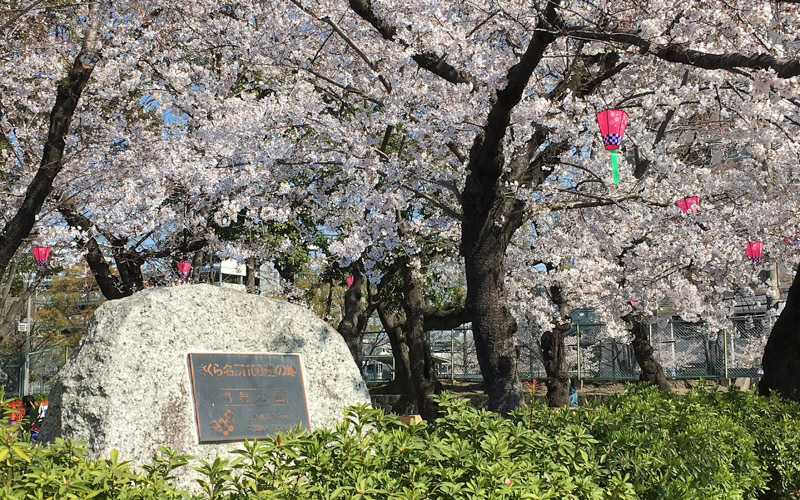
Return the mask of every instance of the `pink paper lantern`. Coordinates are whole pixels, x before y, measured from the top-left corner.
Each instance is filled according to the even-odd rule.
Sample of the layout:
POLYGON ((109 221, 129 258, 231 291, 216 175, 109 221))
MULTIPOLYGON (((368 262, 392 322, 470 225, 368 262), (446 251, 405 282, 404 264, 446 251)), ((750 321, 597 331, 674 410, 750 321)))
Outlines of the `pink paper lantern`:
POLYGON ((685 214, 688 212, 697 212, 699 208, 699 197, 686 197, 686 198, 678 200, 675 202, 683 214, 685 214))
POLYGON ((605 149, 610 150, 614 150, 618 149, 629 117, 626 111, 614 109, 600 111, 596 116, 605 149))
POLYGON ((191 263, 187 261, 180 261, 176 263, 176 265, 178 270, 178 274, 181 279, 186 280, 190 273, 191 267, 191 263))
POLYGON ((763 247, 763 243, 760 241, 753 242, 749 242, 746 244, 745 251, 747 256, 750 260, 753 265, 759 263, 762 255, 763 247))
POLYGON ((35 259, 38 266, 42 267, 48 264, 49 255, 51 251, 51 247, 37 247, 32 247, 33 254, 35 259))
POLYGON ((354 277, 352 276, 347 276, 346 279, 346 283, 348 287, 348 288, 352 286, 354 282, 354 277))

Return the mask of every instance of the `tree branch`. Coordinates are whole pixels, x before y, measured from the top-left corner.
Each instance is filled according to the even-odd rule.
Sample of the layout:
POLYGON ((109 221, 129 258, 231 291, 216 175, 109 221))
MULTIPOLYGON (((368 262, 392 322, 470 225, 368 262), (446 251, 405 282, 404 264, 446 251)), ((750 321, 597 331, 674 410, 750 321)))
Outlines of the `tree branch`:
MULTIPOLYGON (((429 51, 412 55, 413 60, 422 68, 454 84, 471 84, 473 89, 484 88, 486 84, 467 72, 456 68, 445 61, 447 55, 440 55, 429 51)), ((386 40, 399 42, 405 49, 409 46, 406 42, 396 40, 398 28, 390 21, 380 18, 374 13, 371 0, 350 0, 349 4, 352 10, 371 25, 386 40)))
POLYGON ((99 50, 98 33, 100 25, 100 16, 97 11, 98 1, 90 2, 89 17, 92 21, 85 34, 82 46, 66 78, 59 83, 55 103, 51 111, 49 128, 39 169, 27 189, 22 204, 14 216, 5 226, 0 234, 0 275, 5 270, 9 262, 23 241, 30 233, 35 223, 35 219, 46 199, 50 195, 55 178, 61 170, 66 140, 77 104, 88 82, 95 64, 99 59, 99 50))
POLYGON ((448 304, 440 308, 427 307, 424 311, 424 331, 441 330, 451 330, 471 321, 471 316, 465 305, 461 304, 458 305, 448 304))
POLYGON ((580 27, 565 27, 559 33, 576 39, 623 43, 639 47, 642 51, 669 62, 679 63, 712 70, 720 69, 733 71, 737 68, 744 68, 756 70, 772 70, 781 78, 789 78, 800 75, 800 60, 794 59, 780 59, 768 54, 759 54, 747 55, 740 53, 712 54, 692 49, 680 44, 669 44, 662 46, 656 46, 636 33, 627 31, 599 32, 580 27))

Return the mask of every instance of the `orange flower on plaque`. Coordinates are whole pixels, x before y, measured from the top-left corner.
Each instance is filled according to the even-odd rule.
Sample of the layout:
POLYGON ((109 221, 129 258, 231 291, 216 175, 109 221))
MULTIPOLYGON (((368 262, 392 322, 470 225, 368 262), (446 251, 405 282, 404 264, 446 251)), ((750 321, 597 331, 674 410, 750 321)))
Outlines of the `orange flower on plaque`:
POLYGON ((232 425, 235 420, 235 416, 232 410, 225 411, 224 417, 217 420, 213 420, 210 425, 215 431, 220 432, 223 436, 227 436, 229 434, 234 430, 234 426, 232 425))

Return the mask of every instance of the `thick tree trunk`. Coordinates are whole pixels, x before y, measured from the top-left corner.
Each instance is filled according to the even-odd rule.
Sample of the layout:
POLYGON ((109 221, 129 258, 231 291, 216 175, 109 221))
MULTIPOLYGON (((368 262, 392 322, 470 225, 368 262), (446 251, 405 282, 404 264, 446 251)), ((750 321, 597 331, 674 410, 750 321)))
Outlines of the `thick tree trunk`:
POLYGON ((64 151, 72 119, 79 100, 90 78, 94 64, 97 60, 99 17, 97 13, 97 2, 90 2, 90 15, 92 22, 85 35, 83 45, 66 77, 59 82, 55 101, 50 116, 49 128, 39 168, 27 189, 21 205, 16 213, 7 223, 0 234, 0 276, 3 274, 17 250, 30 233, 34 225, 36 217, 52 190, 53 183, 57 175, 61 171, 64 151))
POLYGON ((649 339, 648 329, 648 325, 636 319, 632 319, 632 333, 633 335, 632 346, 636 360, 641 370, 640 376, 640 380, 656 386, 662 391, 666 391, 670 390, 670 386, 666 378, 664 370, 660 363, 655 359, 653 349, 649 339))
POLYGON ((548 406, 553 407, 560 407, 569 405, 569 396, 570 380, 566 362, 565 335, 571 326, 567 323, 556 326, 553 330, 543 333, 541 339, 541 346, 544 366, 547 377, 546 381, 548 406))
POLYGON ((800 268, 799 266, 787 296, 786 305, 774 325, 768 339, 762 359, 763 376, 759 384, 759 393, 766 396, 771 391, 775 391, 784 398, 800 402, 800 268))
MULTIPOLYGON (((516 347, 513 338, 518 324, 509 311, 504 280, 506 273, 504 261, 506 245, 499 245, 489 248, 480 248, 470 245, 462 249, 465 259, 467 286, 467 306, 473 319, 472 326, 478 361, 488 396, 490 410, 506 414, 524 403, 522 386, 517 369, 516 347)), ((465 221, 462 227, 463 239, 477 242, 478 234, 472 235, 472 226, 465 221)))
POLYGON ((361 369, 362 363, 360 348, 361 332, 359 328, 359 317, 361 313, 361 306, 363 278, 357 268, 353 273, 353 284, 345 290, 343 316, 337 328, 338 332, 341 334, 345 341, 357 366, 361 369))
MULTIPOLYGON (((409 345, 409 355, 411 366, 411 372, 419 414, 426 420, 433 421, 438 415, 438 408, 431 396, 441 392, 441 383, 437 380, 434 363, 424 326, 424 300, 421 285, 421 263, 418 255, 410 255, 405 262, 401 262, 401 272, 404 284, 403 305, 406 316, 406 333, 409 345)), ((402 227, 408 224, 401 222, 401 234, 407 231, 402 227)))

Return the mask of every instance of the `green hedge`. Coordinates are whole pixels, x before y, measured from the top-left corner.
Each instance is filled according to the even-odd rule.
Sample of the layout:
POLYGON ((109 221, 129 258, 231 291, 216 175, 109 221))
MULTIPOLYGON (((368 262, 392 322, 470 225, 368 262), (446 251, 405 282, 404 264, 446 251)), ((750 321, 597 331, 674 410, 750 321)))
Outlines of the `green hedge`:
POLYGON ((631 387, 625 395, 615 396, 603 405, 575 409, 522 408, 508 418, 470 407, 465 401, 446 395, 439 400, 444 415, 433 424, 403 424, 394 416, 363 407, 352 408, 335 428, 245 443, 234 459, 189 464, 189 458, 161 448, 161 457, 141 469, 119 462, 116 454, 101 460, 89 460, 82 445, 62 440, 47 448, 29 445, 20 429, 3 426, 0 448, 0 498, 34 498, 165 499, 192 497, 174 487, 174 477, 192 465, 202 473, 200 498, 393 499, 691 499, 800 498, 800 405, 737 391, 722 393, 699 387, 683 397, 645 387, 631 387))

